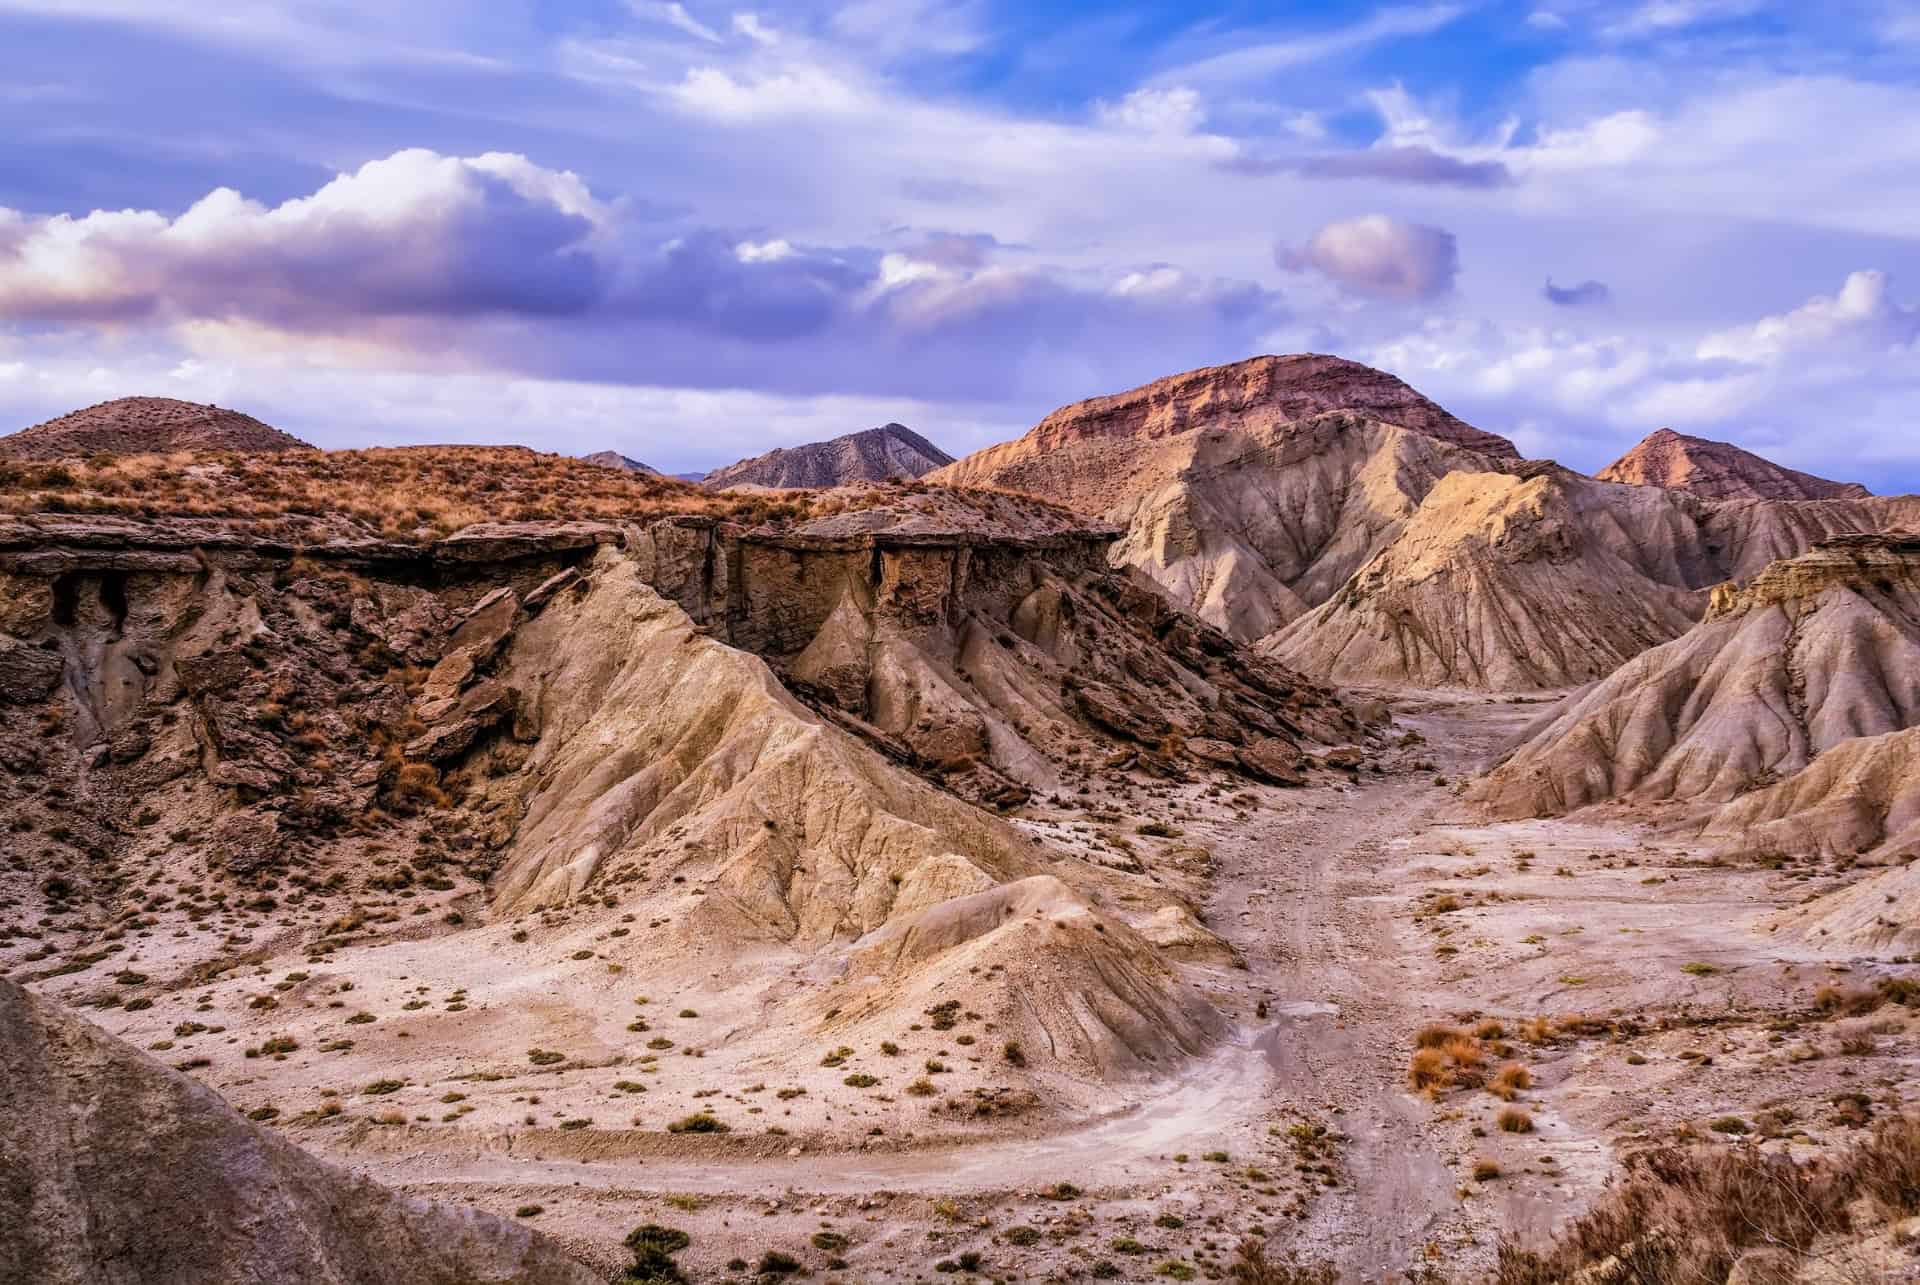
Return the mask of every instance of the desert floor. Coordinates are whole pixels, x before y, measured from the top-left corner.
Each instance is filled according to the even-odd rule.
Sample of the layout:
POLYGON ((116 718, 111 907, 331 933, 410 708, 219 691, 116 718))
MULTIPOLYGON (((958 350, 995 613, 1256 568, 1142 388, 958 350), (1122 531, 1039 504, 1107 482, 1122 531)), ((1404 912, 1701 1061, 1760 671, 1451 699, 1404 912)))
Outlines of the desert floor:
MULTIPOLYGON (((649 956, 605 917, 512 942, 509 926, 401 939, 313 967, 265 942, 251 972, 194 995, 212 1032, 180 1038, 165 1056, 201 1053, 200 1074, 242 1109, 276 1103, 274 1125, 320 1153, 402 1190, 529 1218, 599 1266, 622 1266, 626 1232, 651 1221, 690 1233, 679 1263, 696 1280, 742 1277, 771 1250, 831 1281, 1216 1278, 1247 1231, 1357 1281, 1464 1275, 1489 1264, 1500 1236, 1539 1236, 1601 1189, 1624 1150, 1686 1134, 1714 1140, 1761 1133, 1779 1147, 1832 1147, 1910 1088, 1919 1044, 1903 1016, 1833 1018, 1813 1010, 1815 989, 1866 981, 1882 963, 1830 956, 1768 933, 1772 914, 1859 873, 1709 861, 1702 846, 1635 820, 1477 825, 1462 819, 1459 784, 1538 711, 1537 702, 1439 695, 1399 700, 1392 749, 1350 781, 1329 773, 1304 790, 1151 783, 1022 815, 1021 824, 1079 854, 1113 906, 1177 891, 1240 956, 1185 964, 1187 977, 1236 1023, 1227 1043, 1173 1075, 1122 1082, 1106 1100, 955 1123, 939 1102, 893 1091, 926 1060, 947 1065, 940 1087, 990 1086, 997 1066, 970 1038, 903 1025, 895 1056, 863 1048, 826 1068, 761 1019, 828 983, 792 953, 708 961, 683 942, 649 956), (1474 1064, 1429 1094, 1412 1091, 1408 1066, 1421 1030, 1458 1026, 1474 1064), (706 1109, 732 1123, 724 1135, 670 1134, 664 1123, 706 1109), (297 1052, 240 1055, 270 1032, 293 1036, 297 1052), (1084 819, 1125 811, 1129 844, 1084 819), (247 997, 281 976, 276 1007, 260 1012, 247 997), (846 1071, 873 1069, 872 1093, 844 1091, 846 1071), (1505 1063, 1519 1064, 1505 1100, 1487 1086, 1505 1063), (1135 823, 1151 820, 1169 833, 1139 838, 1135 823)), ((181 1015, 167 1007, 104 1019, 143 1047, 161 1046, 181 1015)))

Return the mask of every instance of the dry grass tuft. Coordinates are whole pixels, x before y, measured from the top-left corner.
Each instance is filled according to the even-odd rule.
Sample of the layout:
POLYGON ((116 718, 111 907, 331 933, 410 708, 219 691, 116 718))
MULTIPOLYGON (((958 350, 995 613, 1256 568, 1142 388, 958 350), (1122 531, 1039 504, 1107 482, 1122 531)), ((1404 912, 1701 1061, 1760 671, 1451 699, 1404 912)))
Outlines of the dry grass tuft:
POLYGON ((1333 1266, 1323 1263, 1304 1265, 1291 1258, 1275 1260, 1266 1255, 1264 1242, 1254 1237, 1247 1237, 1238 1244, 1235 1261, 1228 1268, 1228 1279, 1238 1285, 1336 1285, 1339 1278, 1333 1266))
POLYGON ((335 524, 368 536, 409 540, 434 539, 479 522, 550 520, 645 521, 673 514, 699 514, 754 526, 812 516, 815 502, 809 495, 719 494, 673 479, 601 467, 577 459, 514 447, 444 446, 317 452, 109 455, 50 462, 0 460, 0 513, 98 513, 140 518, 187 517, 263 520, 303 518, 335 524))
POLYGON ((1920 1120, 1905 1117, 1882 1123, 1868 1140, 1840 1158, 1801 1162, 1748 1145, 1708 1148, 1663 1148, 1629 1157, 1627 1175, 1543 1248, 1501 1245, 1494 1285, 1545 1285, 1590 1277, 1591 1269, 1608 1262, 1609 1279, 1654 1282, 1723 1282, 1742 1252, 1768 1246, 1804 1260, 1821 1238, 1849 1232, 1848 1205, 1864 1195, 1894 1219, 1920 1212, 1920 1120))
POLYGON ((1512 1101, 1522 1091, 1532 1087, 1532 1072, 1525 1066, 1516 1062, 1510 1062, 1503 1066, 1488 1085, 1489 1091, 1506 1101, 1512 1101))

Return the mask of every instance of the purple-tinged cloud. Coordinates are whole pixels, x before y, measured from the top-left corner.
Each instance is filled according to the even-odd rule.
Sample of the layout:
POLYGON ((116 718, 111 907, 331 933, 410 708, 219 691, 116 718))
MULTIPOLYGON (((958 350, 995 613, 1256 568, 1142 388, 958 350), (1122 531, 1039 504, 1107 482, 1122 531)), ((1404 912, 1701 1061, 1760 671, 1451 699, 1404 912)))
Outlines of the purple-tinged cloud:
POLYGON ((594 242, 608 214, 574 175, 542 169, 515 155, 490 154, 463 160, 414 149, 369 163, 306 196, 269 209, 228 188, 217 189, 171 220, 154 211, 119 211, 36 219, 0 210, 0 320, 242 319, 300 330, 365 316, 569 315, 591 308, 611 282, 594 242))
POLYGON ((483 370, 555 379, 768 391, 1065 400, 1090 388, 1138 383, 1171 367, 1226 361, 1252 351, 1284 311, 1278 295, 1249 281, 1194 277, 1169 264, 1064 270, 1038 264, 988 236, 929 233, 879 246, 804 244, 765 228, 663 227, 657 213, 593 194, 575 177, 509 154, 460 159, 415 150, 370 163, 308 196, 269 208, 221 188, 173 219, 153 211, 37 219, 0 209, 0 321, 112 324, 161 332, 212 361, 342 361, 389 370, 483 370))
POLYGON ((1543 289, 1543 296, 1550 302, 1561 307, 1583 307, 1599 305, 1608 302, 1610 298, 1610 289, 1603 283, 1596 280, 1589 280, 1567 287, 1556 286, 1549 277, 1543 289))
POLYGON ((1417 301, 1436 298, 1450 291, 1458 271, 1457 242, 1451 233, 1438 227, 1401 221, 1378 213, 1327 223, 1302 248, 1276 247, 1276 264, 1288 271, 1318 273, 1351 292, 1387 299, 1417 301))
POLYGON ((1288 172, 1315 179, 1346 180, 1362 179, 1429 186, 1448 186, 1482 190, 1508 186, 1514 181, 1511 171, 1500 161, 1467 161, 1416 145, 1369 148, 1365 150, 1298 157, 1238 154, 1221 163, 1221 168, 1235 172, 1262 175, 1288 172))

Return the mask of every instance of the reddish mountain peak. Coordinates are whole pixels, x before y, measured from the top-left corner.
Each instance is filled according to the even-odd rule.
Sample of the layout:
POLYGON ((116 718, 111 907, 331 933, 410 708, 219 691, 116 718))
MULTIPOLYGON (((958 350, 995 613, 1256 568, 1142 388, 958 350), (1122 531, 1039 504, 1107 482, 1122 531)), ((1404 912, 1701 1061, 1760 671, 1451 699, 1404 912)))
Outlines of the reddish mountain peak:
POLYGON ((1795 500, 1864 498, 1871 493, 1858 483, 1836 482, 1782 466, 1733 444, 1681 434, 1667 427, 1650 434, 1622 457, 1595 475, 1599 480, 1680 490, 1709 499, 1758 499, 1795 500))
POLYGON ((1057 447, 1092 438, 1164 438, 1203 426, 1260 429, 1334 411, 1349 411, 1500 458, 1518 458, 1518 452, 1508 440, 1466 424, 1391 374, 1342 358, 1321 354, 1265 355, 1226 365, 1198 369, 1160 379, 1128 391, 1074 403, 1050 413, 1027 437, 1034 446, 1057 447))

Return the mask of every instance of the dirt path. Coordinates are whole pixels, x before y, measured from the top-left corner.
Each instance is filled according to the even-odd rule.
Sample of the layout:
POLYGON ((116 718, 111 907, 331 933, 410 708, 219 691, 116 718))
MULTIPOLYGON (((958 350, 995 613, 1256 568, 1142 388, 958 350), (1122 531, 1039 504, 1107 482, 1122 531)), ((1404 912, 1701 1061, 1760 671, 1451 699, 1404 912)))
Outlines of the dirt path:
MULTIPOLYGON (((935 1194, 1024 1192, 1067 1178, 1088 1189, 1138 1189, 1168 1180, 1168 1155, 1237 1129, 1242 1139, 1276 1121, 1301 1117, 1322 1120, 1341 1134, 1338 1185, 1319 1194, 1303 1223, 1271 1230, 1307 1258, 1333 1258, 1347 1279, 1383 1280, 1408 1269, 1437 1238, 1455 1238, 1466 1226, 1451 1171, 1427 1122, 1431 1110, 1405 1092, 1400 1078, 1410 1031, 1428 1017, 1403 982, 1380 876, 1389 844, 1417 835, 1451 796, 1431 775, 1400 775, 1290 793, 1251 824, 1219 828, 1209 922, 1245 955, 1252 992, 1269 996, 1269 1020, 1123 1111, 1063 1133, 944 1149, 793 1156, 749 1161, 626 1158, 585 1163, 517 1154, 350 1156, 355 1169, 417 1192, 456 1198, 469 1191, 509 1189, 526 1199, 593 1191, 603 1197, 660 1192, 834 1197, 888 1190, 935 1194)), ((1439 767, 1451 776, 1484 752, 1499 730, 1481 709, 1445 707, 1411 722, 1427 731, 1439 767)))

